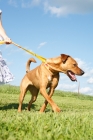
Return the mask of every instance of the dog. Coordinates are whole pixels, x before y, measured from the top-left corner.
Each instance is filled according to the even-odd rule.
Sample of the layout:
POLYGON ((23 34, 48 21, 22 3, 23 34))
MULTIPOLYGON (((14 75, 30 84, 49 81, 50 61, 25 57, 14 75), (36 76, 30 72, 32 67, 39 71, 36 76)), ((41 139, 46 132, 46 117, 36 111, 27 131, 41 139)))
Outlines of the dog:
POLYGON ((51 105, 53 111, 56 112, 60 112, 61 110, 51 98, 54 92, 54 91, 58 84, 59 80, 59 73, 61 72, 65 74, 73 81, 77 81, 75 74, 80 76, 84 74, 84 71, 78 67, 78 65, 76 61, 70 56, 65 54, 61 54, 60 56, 54 58, 46 59, 46 62, 41 64, 32 70, 30 70, 30 63, 32 62, 36 63, 35 59, 34 58, 30 58, 27 62, 26 67, 26 73, 21 82, 20 86, 20 90, 19 103, 18 112, 21 112, 22 108, 22 104, 26 93, 28 90, 31 92, 32 96, 30 101, 28 105, 28 108, 29 112, 32 104, 32 103, 36 101, 38 94, 39 90, 41 94, 45 99, 45 101, 40 110, 40 112, 44 112, 48 103, 51 105), (47 94, 46 89, 49 88, 49 92, 47 94))

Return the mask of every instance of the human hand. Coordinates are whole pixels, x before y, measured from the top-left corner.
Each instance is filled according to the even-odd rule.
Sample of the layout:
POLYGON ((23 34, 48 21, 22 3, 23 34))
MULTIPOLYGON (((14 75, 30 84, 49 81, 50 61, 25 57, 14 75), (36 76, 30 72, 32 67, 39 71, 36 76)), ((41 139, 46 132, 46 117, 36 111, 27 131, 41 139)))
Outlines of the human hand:
POLYGON ((4 40, 6 44, 11 44, 12 42, 13 41, 9 38, 7 36, 4 40))

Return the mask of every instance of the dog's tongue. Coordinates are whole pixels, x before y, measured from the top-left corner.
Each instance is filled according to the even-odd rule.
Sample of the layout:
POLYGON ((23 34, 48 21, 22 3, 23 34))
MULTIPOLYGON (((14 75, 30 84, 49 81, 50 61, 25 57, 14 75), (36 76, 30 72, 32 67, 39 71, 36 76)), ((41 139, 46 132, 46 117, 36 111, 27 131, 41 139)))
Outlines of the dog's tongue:
POLYGON ((70 77, 73 81, 77 81, 75 74, 73 72, 69 71, 69 75, 70 77))

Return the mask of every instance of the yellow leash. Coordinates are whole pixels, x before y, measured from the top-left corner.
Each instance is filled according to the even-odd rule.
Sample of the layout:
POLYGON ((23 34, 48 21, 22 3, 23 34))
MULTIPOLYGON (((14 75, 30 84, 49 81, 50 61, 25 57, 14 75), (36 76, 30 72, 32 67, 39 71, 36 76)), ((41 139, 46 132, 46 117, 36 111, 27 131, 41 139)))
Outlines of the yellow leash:
MULTIPOLYGON (((28 50, 17 44, 13 42, 12 43, 12 44, 24 50, 32 55, 36 57, 43 62, 47 61, 45 60, 47 59, 43 57, 38 55, 33 52, 28 50)), ((3 44, 5 44, 5 41, 0 41, 1 46, 3 44)))

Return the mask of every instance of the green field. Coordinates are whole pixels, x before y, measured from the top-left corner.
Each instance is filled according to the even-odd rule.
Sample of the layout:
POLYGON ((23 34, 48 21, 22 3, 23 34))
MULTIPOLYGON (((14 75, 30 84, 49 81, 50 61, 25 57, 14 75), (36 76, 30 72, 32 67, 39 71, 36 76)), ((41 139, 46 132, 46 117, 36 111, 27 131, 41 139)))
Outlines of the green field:
POLYGON ((12 86, 8 85, 2 85, 4 86, 0 86, 0 140, 93 140, 93 97, 75 93, 59 91, 55 91, 54 96, 52 97, 56 104, 62 109, 62 113, 53 113, 51 108, 49 104, 46 109, 45 113, 39 113, 39 110, 42 105, 44 101, 44 99, 40 94, 37 99, 37 100, 32 106, 32 108, 30 112, 26 110, 28 103, 30 99, 30 93, 27 93, 27 94, 23 103, 23 109, 21 113, 17 113, 18 104, 19 92, 19 87, 12 86))

